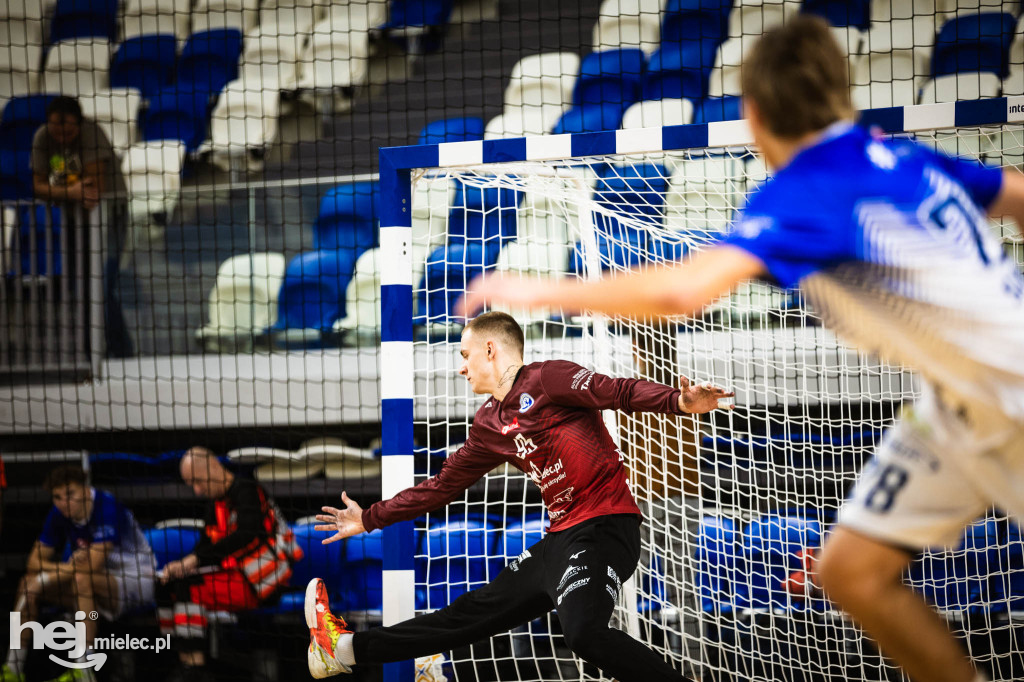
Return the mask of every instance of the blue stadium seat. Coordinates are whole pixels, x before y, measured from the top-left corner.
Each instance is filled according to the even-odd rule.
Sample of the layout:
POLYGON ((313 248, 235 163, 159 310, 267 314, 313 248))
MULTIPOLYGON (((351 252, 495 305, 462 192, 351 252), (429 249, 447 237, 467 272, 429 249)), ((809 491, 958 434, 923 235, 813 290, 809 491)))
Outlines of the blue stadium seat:
MULTIPOLYGON (((61 214, 59 205, 49 206, 39 204, 18 206, 16 216, 18 241, 19 269, 15 270, 11 262, 7 275, 58 275, 62 274, 61 229, 61 214), (47 255, 52 252, 52 257, 47 255)), ((0 150, 0 160, 5 152, 0 150)))
POLYGON ((814 14, 824 17, 831 26, 842 27, 850 26, 865 30, 870 29, 870 0, 803 0, 802 12, 814 14))
POLYGON ((479 515, 470 514, 463 518, 453 518, 432 523, 427 532, 419 534, 416 560, 417 584, 426 579, 426 587, 418 587, 416 591, 417 609, 437 609, 447 605, 466 592, 480 587, 495 576, 495 561, 498 557, 498 532, 494 524, 479 515))
POLYGON ((1024 612, 1024 537, 1019 526, 1011 520, 985 527, 987 552, 985 567, 989 570, 981 574, 990 576, 991 591, 988 602, 999 602, 1003 610, 1019 613, 1024 612))
MULTIPOLYGON (((292 528, 296 541, 303 553, 303 558, 294 564, 289 587, 299 592, 297 601, 301 605, 305 588, 310 580, 317 577, 324 578, 332 597, 341 597, 345 579, 343 575, 343 540, 324 545, 321 541, 330 535, 327 533, 314 530, 314 523, 297 524, 292 528)), ((288 597, 289 607, 296 597, 288 597)), ((282 602, 286 601, 283 597, 282 602)))
POLYGON ((135 37, 124 41, 115 51, 110 64, 110 87, 128 87, 138 89, 145 98, 156 94, 173 81, 177 42, 175 34, 152 34, 135 37))
POLYGON ((475 241, 483 240, 490 245, 492 241, 498 240, 502 243, 516 238, 517 207, 520 196, 515 190, 507 188, 481 188, 460 183, 456 183, 456 189, 449 213, 449 237, 475 241))
POLYGON ((38 128, 46 123, 46 110, 50 103, 56 96, 51 94, 41 94, 13 97, 7 102, 0 117, 0 147, 8 149, 30 151, 33 138, 38 128))
POLYGON ((623 115, 629 104, 613 103, 599 105, 591 105, 574 107, 564 113, 552 130, 552 134, 596 132, 618 129, 621 125, 623 115))
POLYGON ((662 559, 660 555, 653 555, 648 565, 648 571, 643 572, 640 587, 640 594, 637 600, 637 606, 638 612, 650 615, 660 612, 663 605, 668 603, 668 595, 662 559))
POLYGON ((714 41, 716 45, 722 41, 727 34, 728 17, 732 6, 732 0, 668 0, 665 4, 662 26, 661 40, 663 47, 675 44, 684 44, 693 42, 714 41))
POLYGON ((961 16, 944 24, 937 35, 932 57, 932 77, 962 72, 992 72, 1004 79, 1009 73, 1008 52, 1014 36, 1015 20, 1012 15, 1004 13, 983 13, 961 16))
POLYGON ((750 592, 749 596, 751 609, 803 609, 806 605, 800 600, 794 600, 784 586, 791 573, 804 568, 798 554, 805 549, 819 547, 821 543, 821 530, 819 521, 799 516, 766 515, 751 522, 747 527, 743 537, 744 563, 743 571, 744 579, 749 581, 750 592))
POLYGON ((574 106, 587 105, 602 105, 612 103, 617 104, 623 109, 640 99, 646 57, 641 49, 627 48, 615 50, 607 50, 591 53, 582 61, 573 94, 573 102, 574 106))
POLYGON ((7 201, 25 199, 30 199, 34 196, 33 173, 31 166, 31 151, 27 149, 11 149, 0 146, 0 200, 7 201))
POLYGON ((155 528, 147 529, 143 531, 146 538, 154 553, 157 563, 157 569, 161 568, 170 561, 178 559, 190 553, 198 542, 201 536, 201 529, 188 527, 170 527, 159 529, 155 528))
POLYGON ((428 258, 424 277, 417 289, 416 312, 414 319, 415 325, 457 323, 462 324, 466 319, 454 317, 454 307, 470 282, 486 270, 494 267, 500 252, 500 244, 496 239, 485 245, 478 242, 455 241, 434 250, 428 258))
POLYGON ((542 513, 529 514, 525 519, 515 519, 507 523, 503 537, 505 562, 508 563, 519 556, 527 549, 542 539, 548 524, 542 513))
POLYGON ((206 139, 209 120, 210 101, 209 93, 202 91, 180 90, 175 86, 170 86, 149 99, 149 105, 144 110, 140 118, 139 125, 142 140, 182 140, 189 152, 193 151, 206 139))
MULTIPOLYGON (((1015 610, 1009 592, 1004 590, 1008 578, 1020 582, 1024 564, 1024 548, 1010 530, 1017 527, 988 517, 966 527, 962 540, 953 551, 926 552, 914 561, 908 573, 908 582, 933 605, 941 611, 961 614, 990 611, 1015 610)), ((1017 607, 1024 605, 1024 593, 1018 597, 1017 607)))
POLYGON ((377 530, 351 537, 345 540, 343 579, 343 604, 346 611, 378 611, 382 608, 383 592, 382 580, 383 560, 382 530, 377 530))
POLYGON ((51 43, 74 38, 101 37, 112 41, 116 38, 118 9, 118 0, 58 0, 56 4, 50 30, 49 39, 51 43))
POLYGON ((642 96, 646 100, 684 98, 696 100, 703 99, 707 94, 709 77, 715 62, 715 57, 718 44, 716 40, 705 40, 688 42, 678 45, 665 45, 651 57, 645 77, 642 96))
POLYGON ((185 90, 191 89, 211 93, 220 92, 227 83, 237 78, 239 58, 242 50, 242 33, 236 29, 217 29, 192 34, 183 48, 178 60, 176 70, 176 80, 180 89, 185 90))
POLYGON ((702 611, 709 613, 727 613, 744 606, 748 603, 745 581, 737 580, 739 564, 737 553, 740 534, 733 520, 726 517, 706 516, 701 520, 697 536, 695 557, 697 586, 700 592, 702 611))
POLYGON ((367 249, 375 247, 379 242, 378 238, 376 205, 378 188, 376 182, 365 181, 345 184, 330 188, 321 201, 319 212, 314 228, 314 244, 317 249, 351 249, 356 257, 367 249))
POLYGON ((741 98, 737 96, 727 96, 723 97, 709 98, 701 101, 695 112, 694 123, 708 123, 725 121, 738 120, 742 119, 741 106, 741 98))
POLYGON ((279 313, 272 330, 279 331, 291 329, 311 329, 326 331, 331 329, 334 322, 345 316, 346 288, 353 275, 356 258, 352 251, 341 249, 306 252, 298 255, 288 264, 278 299, 279 313))
POLYGON ((454 6, 454 0, 391 0, 389 7, 389 19, 384 28, 391 28, 434 26, 445 26, 448 22, 454 6))
POLYGON ((476 117, 442 119, 430 122, 421 130, 417 144, 438 144, 448 142, 483 140, 484 124, 483 119, 476 117))

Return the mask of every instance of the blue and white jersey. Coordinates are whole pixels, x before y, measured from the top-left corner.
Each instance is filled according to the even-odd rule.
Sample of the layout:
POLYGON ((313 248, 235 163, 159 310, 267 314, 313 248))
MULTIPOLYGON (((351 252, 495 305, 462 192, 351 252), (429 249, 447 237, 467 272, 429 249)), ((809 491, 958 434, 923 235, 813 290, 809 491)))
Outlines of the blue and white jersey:
POLYGON ((1002 188, 1002 170, 942 156, 909 141, 878 141, 862 128, 845 123, 832 126, 817 143, 803 150, 750 198, 724 242, 745 250, 763 262, 771 278, 783 287, 799 286, 817 313, 842 337, 863 350, 917 370, 952 399, 977 402, 1017 420, 1024 420, 1024 303, 1024 282, 990 226, 985 213, 1002 188))
POLYGON ((87 547, 92 544, 110 542, 111 547, 107 554, 106 563, 108 572, 120 577, 144 576, 151 577, 155 574, 155 558, 153 552, 132 513, 109 493, 91 487, 88 492, 93 498, 93 505, 90 517, 84 524, 78 524, 67 518, 54 506, 49 510, 39 540, 42 544, 52 548, 66 560, 75 549, 87 547))

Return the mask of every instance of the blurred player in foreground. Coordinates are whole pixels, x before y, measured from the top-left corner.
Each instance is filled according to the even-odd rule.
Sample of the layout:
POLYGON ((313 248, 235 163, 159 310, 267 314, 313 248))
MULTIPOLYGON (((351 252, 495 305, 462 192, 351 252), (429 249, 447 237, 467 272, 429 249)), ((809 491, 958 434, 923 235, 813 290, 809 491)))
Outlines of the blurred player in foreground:
POLYGON ((747 278, 763 278, 789 288, 798 284, 813 307, 839 335, 862 349, 916 369, 923 377, 922 396, 892 429, 861 476, 822 552, 820 578, 829 597, 850 614, 913 679, 922 682, 969 682, 986 678, 975 670, 938 615, 900 580, 917 550, 956 542, 964 526, 993 505, 1024 517, 1024 366, 1020 361, 1024 340, 1024 280, 991 233, 986 216, 1009 216, 1024 226, 1024 176, 1014 169, 1001 170, 946 158, 908 141, 881 142, 854 124, 844 57, 821 19, 804 16, 765 34, 746 57, 742 78, 745 111, 756 144, 776 175, 749 199, 723 243, 693 257, 687 264, 594 283, 491 279, 471 286, 464 308, 472 311, 487 301, 638 316, 691 315, 747 278))
POLYGON ((438 475, 364 510, 343 494, 346 509, 324 507, 317 530, 336 531, 325 543, 417 517, 447 505, 487 473, 506 462, 527 474, 540 489, 552 523, 547 534, 482 588, 464 594, 443 609, 394 625, 351 634, 342 619, 330 613, 324 581, 314 578, 307 587, 305 612, 311 638, 308 654, 309 671, 316 679, 350 671, 353 664, 399 661, 442 652, 498 634, 556 610, 568 645, 576 654, 622 682, 647 682, 685 679, 657 654, 624 632, 608 627, 622 582, 634 573, 640 556, 641 513, 629 489, 624 459, 604 425, 601 409, 679 414, 704 413, 716 408, 719 400, 734 395, 710 386, 692 386, 683 378, 682 390, 648 381, 608 377, 563 360, 523 364, 524 336, 519 324, 506 313, 490 312, 468 322, 461 339, 462 373, 475 393, 491 396, 477 412, 465 444, 447 458, 438 475))

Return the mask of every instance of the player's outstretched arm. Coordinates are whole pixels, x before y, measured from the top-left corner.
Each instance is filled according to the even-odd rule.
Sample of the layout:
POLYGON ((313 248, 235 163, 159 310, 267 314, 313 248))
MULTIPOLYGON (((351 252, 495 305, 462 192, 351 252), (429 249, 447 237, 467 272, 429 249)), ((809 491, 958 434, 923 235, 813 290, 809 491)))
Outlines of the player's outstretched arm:
POLYGON ((331 532, 335 530, 334 535, 322 540, 322 544, 327 544, 356 535, 365 531, 362 521, 362 508, 343 491, 341 498, 345 506, 344 510, 329 506, 322 507, 323 513, 316 515, 316 520, 322 522, 318 525, 314 526, 314 530, 331 532))
POLYGON ((654 268, 624 277, 588 282, 566 279, 555 280, 489 277, 471 284, 469 292, 460 303, 460 314, 472 315, 489 302, 500 302, 516 307, 538 308, 561 307, 566 314, 587 309, 609 314, 654 317, 694 313, 730 290, 741 281, 755 277, 764 271, 763 262, 741 249, 730 246, 719 246, 697 255, 684 265, 654 268))
POLYGON ((1003 183, 999 194, 987 212, 992 216, 1004 216, 1012 218, 1016 221, 1019 231, 1024 235, 1024 174, 1014 168, 1006 168, 1003 173, 1003 183))

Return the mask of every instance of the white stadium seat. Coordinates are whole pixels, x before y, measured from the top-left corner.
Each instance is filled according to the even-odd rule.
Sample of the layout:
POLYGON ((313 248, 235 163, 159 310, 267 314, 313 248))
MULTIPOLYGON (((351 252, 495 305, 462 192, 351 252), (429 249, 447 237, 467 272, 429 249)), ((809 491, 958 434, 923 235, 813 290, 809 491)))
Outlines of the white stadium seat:
POLYGON ((116 88, 118 89, 97 91, 90 96, 80 96, 79 101, 84 116, 95 122, 103 129, 117 154, 123 155, 134 141, 134 133, 141 97, 137 90, 130 88, 116 88))
POLYGON ((504 113, 490 120, 485 127, 484 139, 516 138, 526 135, 542 135, 549 134, 564 112, 563 107, 552 105, 537 106, 505 107, 504 113))
POLYGON ((573 52, 554 52, 533 55, 523 58, 514 67, 504 97, 504 103, 506 107, 549 104, 568 106, 572 104, 572 96, 580 66, 580 58, 573 52))
POLYGON ((324 89, 347 88, 364 84, 368 76, 369 38, 365 30, 356 30, 349 27, 347 14, 338 11, 329 13, 327 18, 317 23, 313 28, 308 48, 302 56, 300 87, 306 89, 324 89))
POLYGON ((122 171, 129 194, 131 216, 135 219, 140 219, 160 213, 170 214, 177 202, 181 183, 181 172, 185 154, 185 144, 177 140, 160 140, 132 144, 122 159, 122 171))
POLYGON ((792 0, 738 0, 729 14, 728 25, 728 36, 731 38, 743 36, 757 36, 769 29, 783 24, 786 20, 799 12, 801 8, 801 2, 792 0))
POLYGON ((1003 94, 1007 96, 1017 96, 1024 95, 1024 15, 1018 21, 1014 36, 1009 53, 1009 75, 1003 82, 1003 94))
POLYGON ((6 0, 0 6, 0 19, 11 20, 31 20, 37 22, 41 22, 46 15, 44 11, 44 3, 39 0, 6 0))
POLYGON ((744 170, 743 161, 730 156, 716 157, 701 157, 683 161, 677 164, 670 178, 666 198, 665 228, 684 233, 684 240, 689 248, 705 246, 726 231, 735 208, 744 195, 744 170))
POLYGON ((997 97, 1000 93, 1001 87, 1001 81, 997 75, 989 72, 966 72, 954 74, 948 74, 926 81, 921 91, 920 104, 926 104, 997 97))
POLYGON ((196 0, 192 17, 191 32, 196 33, 209 30, 236 28, 244 33, 256 26, 259 18, 259 0, 196 0))
POLYGON ((42 84, 42 89, 47 92, 60 93, 72 96, 87 95, 109 86, 110 43, 107 39, 91 37, 70 39, 58 42, 51 46, 47 54, 42 84))
POLYGON ((284 255, 279 253, 256 253, 236 256, 225 260, 219 267, 215 284, 209 296, 209 319, 207 324, 195 333, 208 351, 235 351, 241 346, 251 348, 251 339, 276 322, 279 292, 283 281, 287 263, 284 255))
POLYGON ((360 342, 372 343, 377 340, 380 324, 380 297, 381 283, 379 266, 380 256, 380 248, 373 248, 360 255, 356 262, 352 279, 348 285, 346 293, 346 315, 334 323, 334 330, 353 333, 360 342))
POLYGON ((753 46, 759 35, 749 35, 729 38, 720 45, 716 53, 715 63, 710 73, 708 91, 709 97, 717 97, 741 94, 741 67, 744 56, 753 46))
POLYGON ((593 50, 598 51, 608 49, 639 48, 649 55, 660 48, 661 0, 605 0, 601 6, 599 17, 593 29, 593 50))
POLYGON ((693 121, 694 111, 694 104, 688 99, 663 99, 657 100, 641 101, 630 106, 623 115, 621 127, 625 129, 689 124, 693 121))
POLYGON ((213 163, 224 169, 243 169, 247 171, 261 170, 263 166, 263 156, 267 148, 277 140, 280 97, 279 90, 259 87, 259 82, 251 83, 239 79, 229 83, 223 91, 211 114, 210 145, 213 163))
POLYGON ((290 7, 278 6, 265 6, 260 9, 259 16, 258 30, 264 35, 278 35, 283 36, 310 33, 314 24, 321 18, 321 8, 314 6, 310 1, 308 5, 290 7))
POLYGON ((262 33, 266 29, 277 29, 274 25, 267 27, 262 25, 246 36, 240 67, 240 78, 258 88, 289 91, 293 90, 298 86, 300 54, 305 47, 306 38, 305 34, 287 33, 262 33))
POLYGON ((128 0, 125 4, 121 24, 121 39, 124 40, 141 35, 167 33, 169 27, 173 27, 173 32, 180 41, 187 39, 191 24, 191 0, 128 0))

